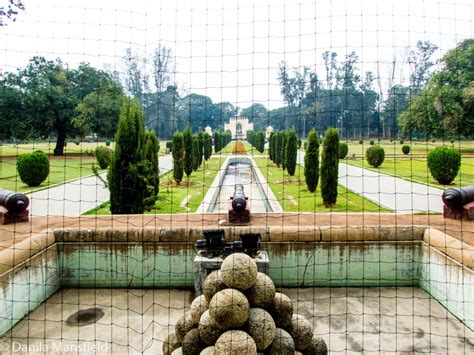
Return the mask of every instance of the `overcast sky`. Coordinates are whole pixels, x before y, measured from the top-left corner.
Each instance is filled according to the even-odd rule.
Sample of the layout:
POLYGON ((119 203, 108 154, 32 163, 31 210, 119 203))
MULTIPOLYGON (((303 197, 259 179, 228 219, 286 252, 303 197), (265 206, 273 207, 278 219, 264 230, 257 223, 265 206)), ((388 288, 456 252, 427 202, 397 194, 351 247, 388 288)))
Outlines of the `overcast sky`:
MULTIPOLYGON (((189 1, 59 0, 24 0, 27 11, 19 14, 16 22, 0 29, 0 66, 3 71, 10 71, 25 65, 32 55, 41 55, 51 58, 59 57, 73 67, 84 60, 98 67, 109 65, 119 71, 123 70, 123 50, 128 47, 136 48, 146 58, 150 59, 156 46, 160 43, 172 49, 175 66, 174 78, 182 92, 195 92, 210 96, 214 102, 227 101, 241 107, 247 107, 253 102, 260 102, 271 108, 283 105, 277 78, 278 65, 283 59, 291 66, 299 67, 308 66, 324 77, 324 68, 321 54, 327 50, 338 52, 340 60, 347 52, 356 51, 359 56, 361 74, 369 70, 380 74, 384 85, 394 54, 399 62, 406 60, 407 48, 415 46, 418 40, 430 40, 440 48, 436 53, 437 58, 465 38, 473 37, 474 8, 469 0, 435 1, 431 0, 308 0, 189 1)), ((397 81, 405 82, 409 75, 409 67, 397 70, 397 81)))

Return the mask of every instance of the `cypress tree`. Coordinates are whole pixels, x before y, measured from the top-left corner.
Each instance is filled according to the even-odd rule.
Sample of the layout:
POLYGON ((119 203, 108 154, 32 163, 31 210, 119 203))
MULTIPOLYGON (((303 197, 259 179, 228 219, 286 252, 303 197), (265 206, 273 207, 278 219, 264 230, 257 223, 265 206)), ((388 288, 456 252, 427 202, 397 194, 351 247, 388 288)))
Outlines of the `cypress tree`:
POLYGON ((273 132, 271 132, 269 138, 268 147, 269 145, 269 159, 272 161, 274 161, 274 156, 273 158, 274 152, 274 146, 275 136, 273 132))
POLYGON ((335 128, 328 128, 323 139, 323 148, 321 166, 321 191, 324 204, 327 207, 332 207, 336 204, 338 191, 337 192, 338 182, 339 147, 339 131, 335 128))
POLYGON ((193 138, 190 126, 188 125, 185 129, 183 133, 183 140, 185 153, 184 160, 184 170, 188 178, 192 173, 193 171, 193 162, 194 158, 193 149, 193 138))
POLYGON ((294 129, 291 129, 288 133, 286 152, 286 166, 288 173, 290 176, 294 176, 296 169, 297 154, 298 146, 298 139, 297 137, 294 129))
POLYGON ((204 151, 204 134, 201 130, 198 135, 197 137, 198 139, 198 155, 197 153, 198 161, 198 166, 199 168, 202 164, 204 151))
POLYGON ((314 129, 310 131, 308 138, 308 143, 307 148, 305 153, 304 164, 304 172, 306 184, 310 192, 314 192, 316 190, 319 180, 319 142, 317 133, 314 129))
POLYGON ((282 161, 282 152, 283 136, 283 132, 278 132, 277 134, 276 132, 275 144, 274 161, 278 168, 279 166, 280 168, 282 161))
POLYGON ((214 149, 215 153, 219 153, 221 149, 220 143, 221 139, 221 136, 219 131, 215 131, 214 134, 214 149))
POLYGON ((204 147, 203 151, 204 155, 204 158, 206 161, 211 157, 212 153, 212 137, 206 132, 203 137, 204 141, 204 147))
POLYGON ((173 177, 178 185, 181 183, 183 177, 184 171, 184 142, 183 134, 177 130, 173 136, 173 148, 172 152, 173 160, 173 177))
POLYGON ((263 131, 259 131, 257 134, 257 138, 256 147, 259 152, 262 153, 264 152, 265 139, 265 135, 264 135, 263 131))
POLYGON ((146 196, 147 184, 143 169, 144 151, 144 114, 140 107, 138 100, 134 99, 126 99, 123 103, 120 114, 117 131, 115 138, 115 148, 108 175, 108 181, 110 193, 110 209, 112 214, 139 214, 143 213, 145 208, 144 201, 146 196))
POLYGON ((192 139, 193 139, 192 144, 193 159, 192 162, 193 171, 196 171, 199 167, 199 147, 198 136, 193 136, 192 139))
POLYGON ((159 175, 158 154, 160 147, 159 142, 157 138, 154 130, 150 131, 145 131, 145 145, 144 149, 146 169, 147 182, 148 182, 147 194, 145 200, 145 207, 149 210, 153 208, 158 198, 159 186, 159 175))
POLYGON ((284 131, 283 133, 282 131, 282 137, 281 156, 281 163, 283 170, 286 170, 286 160, 287 144, 288 132, 284 131))

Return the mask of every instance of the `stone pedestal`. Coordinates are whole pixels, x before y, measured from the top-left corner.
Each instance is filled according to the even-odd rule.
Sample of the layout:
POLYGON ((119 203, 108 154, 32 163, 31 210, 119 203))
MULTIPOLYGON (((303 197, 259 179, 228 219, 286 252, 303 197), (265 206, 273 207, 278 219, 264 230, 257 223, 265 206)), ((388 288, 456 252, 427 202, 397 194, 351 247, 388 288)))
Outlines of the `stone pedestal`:
POLYGON ((462 209, 453 209, 449 207, 446 205, 443 206, 443 216, 446 218, 454 219, 467 220, 474 220, 474 202, 471 202, 465 205, 464 205, 462 209))
MULTIPOLYGON (((212 271, 220 269, 222 263, 225 258, 223 255, 215 257, 208 254, 206 250, 200 250, 194 260, 194 276, 195 296, 197 297, 203 293, 203 285, 206 278, 212 271)), ((263 273, 268 274, 269 270, 269 260, 268 255, 266 251, 260 251, 253 258, 257 265, 258 271, 263 273)))
POLYGON ((0 224, 3 225, 22 222, 28 222, 29 220, 29 210, 26 210, 22 212, 18 213, 11 213, 6 210, 2 208, 1 210, 0 208, 0 224))
POLYGON ((228 213, 228 222, 233 224, 238 223, 249 223, 250 221, 250 204, 248 200, 246 206, 245 210, 237 212, 238 211, 233 210, 232 205, 232 203, 229 204, 228 213))

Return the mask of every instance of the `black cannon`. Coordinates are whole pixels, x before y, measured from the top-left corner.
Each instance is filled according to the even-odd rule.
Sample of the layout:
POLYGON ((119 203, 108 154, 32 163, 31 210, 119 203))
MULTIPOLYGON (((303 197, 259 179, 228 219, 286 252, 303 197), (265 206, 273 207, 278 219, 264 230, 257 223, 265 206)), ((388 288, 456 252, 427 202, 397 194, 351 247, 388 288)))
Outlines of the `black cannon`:
POLYGON ((2 224, 5 224, 23 221, 28 221, 28 212, 29 200, 27 196, 23 194, 14 192, 0 188, 0 205, 7 211, 1 211, 0 214, 1 219, 0 220, 2 224))
POLYGON ((443 214, 445 218, 461 219, 474 220, 474 186, 467 186, 462 188, 451 188, 444 191, 442 195, 442 199, 444 203, 443 214))
POLYGON ((453 209, 462 209, 464 205, 474 201, 474 186, 467 186, 462 188, 450 188, 444 191, 442 195, 443 202, 449 207, 453 209))
POLYGON ((247 203, 247 198, 245 197, 243 185, 238 183, 235 187, 234 191, 234 195, 231 197, 232 201, 232 207, 234 211, 240 212, 244 210, 245 210, 247 203))
POLYGON ((250 223, 250 210, 248 202, 244 192, 244 188, 242 184, 235 184, 234 195, 230 198, 231 202, 228 211, 228 217, 230 223, 250 223))
POLYGON ((208 255, 216 256, 227 255, 238 252, 243 252, 251 256, 257 255, 260 250, 260 245, 261 235, 258 233, 250 233, 240 234, 240 240, 236 240, 226 243, 224 230, 207 230, 203 232, 203 239, 197 240, 194 247, 198 250, 205 250, 208 255))

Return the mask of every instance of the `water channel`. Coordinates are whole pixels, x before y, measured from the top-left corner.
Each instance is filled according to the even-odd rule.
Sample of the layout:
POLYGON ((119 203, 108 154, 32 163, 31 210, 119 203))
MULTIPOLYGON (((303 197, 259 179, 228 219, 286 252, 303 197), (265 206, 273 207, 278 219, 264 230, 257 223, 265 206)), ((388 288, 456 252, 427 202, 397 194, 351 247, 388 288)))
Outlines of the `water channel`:
POLYGON ((230 198, 234 193, 235 184, 242 184, 244 188, 244 192, 250 204, 250 208, 251 212, 273 212, 266 195, 255 173, 254 168, 248 158, 237 158, 235 159, 231 159, 221 180, 218 188, 209 207, 208 212, 223 213, 227 212, 229 207, 230 198))

